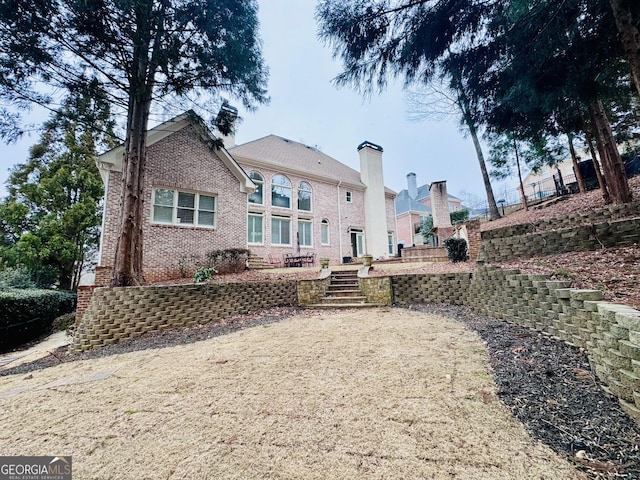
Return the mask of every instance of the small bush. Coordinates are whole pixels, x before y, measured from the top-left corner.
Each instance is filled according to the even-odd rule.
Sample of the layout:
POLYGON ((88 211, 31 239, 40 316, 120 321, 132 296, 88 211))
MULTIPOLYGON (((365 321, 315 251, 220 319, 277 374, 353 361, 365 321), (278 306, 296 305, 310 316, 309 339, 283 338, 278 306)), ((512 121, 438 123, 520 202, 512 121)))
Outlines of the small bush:
POLYGON ((447 250, 447 254, 449 259, 453 262, 467 261, 468 257, 468 252, 467 243, 465 239, 461 238, 450 237, 443 241, 444 245, 447 250))
POLYGON ((194 283, 206 282, 211 279, 211 278, 216 272, 215 268, 211 267, 200 267, 195 273, 193 279, 194 283))
POLYGON ((450 213, 450 219, 453 224, 465 222, 469 219, 469 210, 465 209, 457 211, 451 212, 450 213))
POLYGON ((0 288, 10 288, 25 289, 36 288, 36 285, 31 276, 31 272, 25 267, 19 266, 21 267, 9 267, 1 271, 0 272, 0 288))
POLYGON ((219 250, 215 250, 208 253, 207 252, 205 265, 209 267, 215 268, 216 272, 221 274, 234 273, 239 273, 245 270, 247 261, 249 256, 249 250, 242 248, 231 248, 233 249, 219 250))
POLYGON ((54 331, 67 331, 68 333, 72 330, 75 325, 76 316, 75 312, 70 312, 56 318, 53 322, 52 326, 54 331))

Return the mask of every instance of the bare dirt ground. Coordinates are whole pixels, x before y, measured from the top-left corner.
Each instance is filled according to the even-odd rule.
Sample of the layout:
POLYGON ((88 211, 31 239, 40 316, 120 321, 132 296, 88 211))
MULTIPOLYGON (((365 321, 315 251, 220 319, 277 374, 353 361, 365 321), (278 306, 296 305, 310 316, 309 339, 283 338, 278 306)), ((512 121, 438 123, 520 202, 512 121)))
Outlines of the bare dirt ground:
POLYGON ((543 479, 586 478, 575 467, 530 437, 498 398, 484 345, 478 336, 456 321, 424 312, 388 308, 372 310, 340 312, 304 312, 276 323, 269 323, 192 344, 145 350, 65 363, 54 367, 0 378, 0 449, 4 455, 73 454, 74 478, 80 479, 329 478, 388 478, 543 479))

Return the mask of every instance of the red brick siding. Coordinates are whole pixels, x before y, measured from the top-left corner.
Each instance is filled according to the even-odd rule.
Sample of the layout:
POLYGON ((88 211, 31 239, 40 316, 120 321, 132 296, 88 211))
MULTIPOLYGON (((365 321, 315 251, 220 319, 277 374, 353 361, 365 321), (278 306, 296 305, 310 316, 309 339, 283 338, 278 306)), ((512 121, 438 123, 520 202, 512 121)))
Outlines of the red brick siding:
MULTIPOLYGON (((144 192, 143 257, 143 269, 147 282, 175 278, 180 274, 180 258, 203 257, 208 251, 230 248, 244 248, 246 244, 246 211, 247 195, 240 191, 240 183, 219 158, 196 134, 192 127, 186 127, 149 147, 147 151, 147 161, 144 192), (152 224, 152 192, 155 187, 167 187, 175 189, 215 195, 217 199, 216 228, 210 228, 152 224)), ((121 173, 110 172, 107 200, 108 205, 103 236, 103 243, 100 266, 110 266, 113 261, 117 236, 121 186, 121 173)))

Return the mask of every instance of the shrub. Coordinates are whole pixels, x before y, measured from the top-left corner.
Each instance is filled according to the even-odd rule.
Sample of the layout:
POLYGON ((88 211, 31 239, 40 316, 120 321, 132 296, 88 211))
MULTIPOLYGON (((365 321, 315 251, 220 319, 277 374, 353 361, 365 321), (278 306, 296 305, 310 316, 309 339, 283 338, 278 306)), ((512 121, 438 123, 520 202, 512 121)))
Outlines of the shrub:
POLYGON ((444 245, 447 250, 447 254, 449 259, 453 262, 466 261, 468 258, 468 254, 467 243, 465 239, 461 238, 450 237, 443 241, 444 245))
POLYGON ((249 250, 242 248, 230 248, 232 249, 220 250, 215 250, 208 253, 207 252, 205 266, 215 268, 216 272, 221 274, 232 273, 239 273, 245 270, 247 261, 249 256, 249 250))
POLYGON ((211 267, 200 267, 195 273, 193 279, 194 283, 206 282, 211 279, 211 278, 216 272, 215 268, 211 267))
POLYGON ((74 310, 76 295, 65 291, 27 289, 29 290, 7 289, 0 292, 0 351, 5 351, 34 339, 50 330, 54 319, 64 314, 74 310))
POLYGON ((20 266, 18 267, 9 267, 1 271, 0 272, 0 288, 14 288, 23 289, 34 288, 37 286, 31 277, 31 273, 25 266, 20 266))
POLYGON ((52 326, 54 331, 65 331, 69 333, 74 329, 76 316, 75 312, 70 312, 56 318, 53 322, 52 326))
POLYGON ((469 218, 469 211, 468 209, 464 209, 458 211, 450 212, 450 219, 452 224, 466 222, 469 218))

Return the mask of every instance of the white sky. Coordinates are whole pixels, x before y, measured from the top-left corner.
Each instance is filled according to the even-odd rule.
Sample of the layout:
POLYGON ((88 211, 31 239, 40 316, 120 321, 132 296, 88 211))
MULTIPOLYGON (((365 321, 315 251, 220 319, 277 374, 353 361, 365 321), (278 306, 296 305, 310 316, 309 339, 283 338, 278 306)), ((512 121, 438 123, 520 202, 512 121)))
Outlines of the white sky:
MULTIPOLYGON (((362 141, 367 140, 383 147, 383 167, 386 186, 398 192, 406 187, 406 174, 416 172, 418 185, 446 180, 449 194, 459 195, 464 190, 485 199, 485 195, 478 163, 471 139, 464 137, 455 121, 434 121, 412 122, 407 119, 407 108, 400 85, 390 85, 386 92, 366 100, 351 89, 336 89, 331 81, 340 71, 340 63, 332 59, 331 51, 319 42, 314 18, 315 0, 259 0, 261 29, 265 61, 270 70, 269 91, 271 102, 254 113, 239 111, 244 120, 237 129, 236 143, 241 144, 270 134, 274 134, 318 148, 325 153, 359 171, 359 159, 356 148, 362 141)), ((5 184, 9 167, 27 160, 28 148, 38 139, 37 135, 24 138, 15 145, 0 145, 0 196, 6 195, 5 184)), ((496 199, 504 198, 504 185, 495 185, 494 192, 496 199)))

